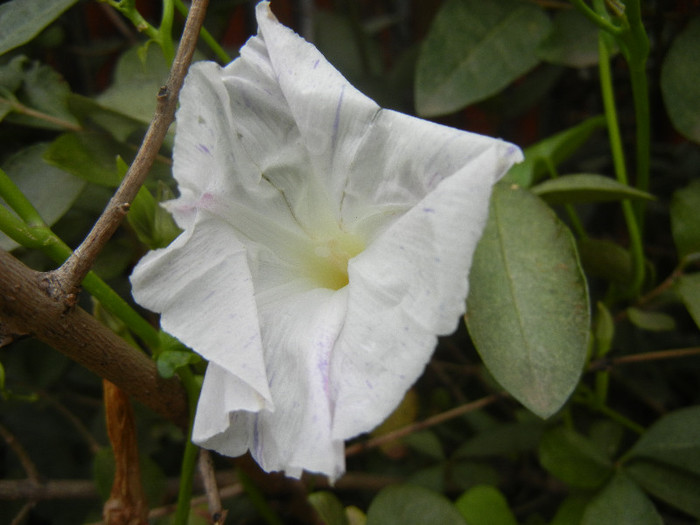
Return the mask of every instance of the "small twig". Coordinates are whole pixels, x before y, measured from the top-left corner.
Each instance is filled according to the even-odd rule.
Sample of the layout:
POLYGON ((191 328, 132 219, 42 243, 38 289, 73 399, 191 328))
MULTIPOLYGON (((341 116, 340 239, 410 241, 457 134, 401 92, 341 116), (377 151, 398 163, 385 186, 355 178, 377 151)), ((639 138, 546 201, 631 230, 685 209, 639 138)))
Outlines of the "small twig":
POLYGON ((58 412, 68 420, 87 443, 92 453, 96 454, 100 451, 101 447, 97 440, 93 436, 83 422, 64 405, 49 395, 47 392, 39 391, 38 394, 58 412))
POLYGON ((590 371, 598 371, 610 368, 617 365, 679 358, 684 357, 700 355, 700 347, 675 349, 641 353, 622 356, 615 358, 603 358, 591 362, 588 369, 590 371))
POLYGON ((211 454, 208 450, 201 448, 199 456, 199 471, 207 499, 210 516, 215 524, 224 523, 226 515, 226 511, 222 511, 221 499, 218 488, 212 459, 211 454))
POLYGON ((27 517, 32 508, 36 505, 36 501, 32 500, 27 502, 20 510, 19 512, 12 521, 10 525, 20 525, 27 517))
POLYGON ((346 457, 354 455, 406 436, 442 423, 454 418, 485 407, 507 396, 506 392, 502 392, 487 396, 478 400, 459 406, 445 412, 438 414, 427 419, 404 427, 392 432, 347 447, 345 453, 346 457))
POLYGON ((160 88, 157 98, 158 102, 156 111, 137 155, 118 189, 86 238, 63 265, 53 272, 55 281, 59 284, 59 293, 66 297, 75 294, 81 282, 87 274, 97 256, 116 230, 129 209, 130 205, 144 181, 156 157, 173 120, 180 90, 192 59, 196 46, 198 34, 203 22, 208 0, 194 0, 183 31, 183 35, 166 84, 160 88))
POLYGON ((10 448, 18 458, 30 481, 39 483, 40 477, 38 470, 26 451, 19 441, 16 438, 7 428, 0 424, 0 434, 10 448))

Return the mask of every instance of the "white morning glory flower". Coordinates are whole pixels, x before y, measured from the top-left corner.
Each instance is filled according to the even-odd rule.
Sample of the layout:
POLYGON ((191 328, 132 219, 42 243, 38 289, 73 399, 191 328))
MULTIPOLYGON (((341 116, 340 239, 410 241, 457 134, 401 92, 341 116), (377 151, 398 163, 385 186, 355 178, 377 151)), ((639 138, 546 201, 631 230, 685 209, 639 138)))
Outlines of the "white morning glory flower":
POLYGON ((173 171, 181 196, 165 205, 184 232, 168 247, 147 254, 132 273, 133 296, 143 306, 161 314, 161 326, 209 361, 195 420, 192 440, 231 457, 250 452, 263 469, 298 477, 305 470, 323 473, 334 479, 344 473, 344 441, 375 427, 389 415, 424 369, 436 345, 437 337, 454 331, 464 310, 472 255, 486 221, 491 187, 523 154, 513 145, 382 109, 350 85, 315 48, 276 20, 266 1, 257 5, 258 34, 241 49, 241 56, 223 69, 211 61, 195 64, 187 77, 177 118, 173 171))

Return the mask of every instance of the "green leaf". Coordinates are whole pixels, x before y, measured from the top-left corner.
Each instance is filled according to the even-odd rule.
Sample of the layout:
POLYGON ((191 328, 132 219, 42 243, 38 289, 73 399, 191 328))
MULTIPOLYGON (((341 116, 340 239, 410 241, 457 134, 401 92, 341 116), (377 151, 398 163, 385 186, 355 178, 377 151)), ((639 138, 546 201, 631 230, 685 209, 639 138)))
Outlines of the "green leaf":
POLYGON ((166 80, 170 71, 163 54, 158 46, 148 46, 143 62, 139 56, 140 46, 129 49, 121 56, 115 70, 114 81, 110 87, 97 97, 97 102, 104 107, 131 118, 143 124, 149 124, 155 112, 157 103, 157 93, 166 80))
MULTIPOLYGON (((43 156, 48 147, 48 144, 36 144, 18 152, 4 163, 3 169, 37 210, 46 224, 50 226, 60 219, 70 208, 85 187, 86 182, 71 174, 48 164, 43 160, 43 156)), ((13 249, 19 245, 0 232, 0 248, 7 250, 13 249)), ((0 200, 0 205, 4 205, 4 201, 0 200)))
POLYGON ((173 377, 177 370, 178 369, 191 364, 197 363, 201 361, 201 357, 190 350, 166 350, 160 353, 159 353, 156 359, 157 368, 160 376, 167 379, 173 377))
POLYGON ((598 63, 598 28, 586 17, 579 11, 575 9, 562 9, 555 14, 552 20, 552 30, 545 40, 541 42, 537 50, 539 58, 557 64, 579 68, 588 67, 598 63))
POLYGON ((148 189, 144 185, 139 191, 131 206, 126 219, 136 233, 140 241, 152 250, 168 246, 181 232, 168 212, 160 206, 148 189))
POLYGON ((565 525, 580 524, 587 505, 590 499, 577 493, 566 498, 558 508, 556 513, 549 525, 565 525))
POLYGON ((694 406, 675 411, 662 417, 647 430, 628 453, 627 458, 631 459, 638 458, 650 459, 686 470, 700 476, 700 406, 694 406))
POLYGON ((700 491, 700 476, 688 472, 684 470, 653 461, 636 459, 628 462, 624 466, 624 471, 642 487, 654 496, 683 511, 695 517, 700 519, 700 499, 698 495, 700 491))
POLYGON ((466 525, 459 512, 449 500, 443 496, 427 489, 421 487, 409 485, 394 485, 386 488, 379 492, 370 505, 367 514, 367 525, 466 525))
POLYGON ((70 111, 83 122, 87 122, 100 128, 109 133, 119 142, 126 142, 130 135, 139 130, 145 130, 144 123, 136 120, 129 116, 109 108, 104 107, 93 99, 72 93, 67 100, 70 111))
POLYGON ((700 143, 700 84, 697 80, 700 76, 700 63, 697 59, 697 53, 700 48, 700 17, 696 17, 691 20, 683 31, 676 37, 669 50, 663 63, 661 71, 661 89, 668 114, 675 128, 688 139, 700 143))
POLYGON ((513 0, 500 0, 496 2, 484 2, 480 0, 447 0, 436 15, 422 48, 417 62, 415 92, 417 114, 424 116, 434 116, 450 113, 495 94, 539 63, 535 49, 549 31, 550 22, 543 10, 534 5, 513 0))
POLYGON ((642 330, 659 332, 664 331, 670 331, 675 330, 676 326, 674 318, 669 315, 660 312, 648 311, 634 307, 630 307, 626 309, 630 322, 642 330))
POLYGON ((532 421, 500 423, 481 432, 467 441, 455 451, 454 458, 504 456, 512 456, 524 452, 536 450, 543 431, 544 423, 540 420, 530 420, 532 421))
POLYGON ((466 492, 456 501, 455 505, 465 520, 471 525, 518 525, 515 517, 509 507, 506 499, 498 489, 492 486, 484 485, 479 485, 466 492))
POLYGON ((655 199, 653 195, 636 189, 605 176, 593 174, 571 174, 548 180, 532 187, 531 191, 550 204, 597 202, 631 199, 645 199, 650 200, 655 199))
POLYGON ((39 32, 61 15, 67 9, 77 2, 77 0, 52 0, 48 2, 44 0, 13 0, 0 6, 0 55, 8 51, 26 43, 36 36, 39 32))
POLYGON ((427 430, 423 431, 417 432, 404 437, 401 441, 414 450, 420 453, 437 460, 441 460, 445 459, 445 455, 441 442, 434 432, 427 430))
POLYGON ((687 309, 698 327, 700 328, 700 274, 682 275, 675 283, 675 287, 687 309))
POLYGON ((690 184, 684 188, 675 192, 672 198, 670 210, 672 235, 675 243, 679 258, 683 259, 692 254, 696 253, 700 253, 700 215, 697 210, 700 210, 700 180, 695 180, 690 184))
POLYGON ((612 315, 604 303, 599 301, 596 305, 596 314, 594 326, 595 346, 596 346, 595 355, 596 358, 602 358, 608 353, 612 346, 612 342, 614 338, 615 330, 615 325, 612 315))
POLYGON ((587 353, 590 319, 587 288, 570 231, 539 198, 520 188, 510 188, 500 184, 494 188, 489 219, 483 236, 477 248, 470 277, 471 289, 468 299, 467 325, 475 345, 490 372, 505 389, 539 417, 549 417, 562 406, 577 384, 587 353))
POLYGON ((325 525, 349 525, 348 519, 346 515, 345 510, 341 502, 333 493, 326 491, 312 493, 308 497, 308 501, 314 508, 325 525))
POLYGON ((587 238, 579 241, 578 246, 578 250, 582 264, 587 275, 603 278, 611 282, 616 283, 623 287, 627 285, 631 280, 631 259, 628 251, 612 241, 587 238))
POLYGON ((466 490, 480 484, 495 485, 502 481, 497 469, 490 464, 471 461, 463 461, 457 460, 448 462, 446 473, 446 477, 451 485, 463 490, 466 490))
POLYGON ((513 166, 503 179, 504 183, 513 183, 527 188, 531 186, 548 171, 548 163, 556 167, 579 149, 589 138, 593 132, 605 126, 605 118, 602 116, 592 117, 573 127, 551 136, 524 150, 525 158, 523 162, 513 166))
POLYGON ((604 524, 627 525, 663 525, 663 521, 653 504, 640 488, 625 475, 618 472, 609 482, 589 503, 584 514, 580 525, 599 525, 604 524))
POLYGON ((599 487, 613 472, 613 466, 611 462, 606 456, 594 443, 584 436, 572 430, 562 427, 556 427, 544 433, 540 445, 539 454, 540 462, 545 469, 558 478, 573 487, 591 489, 599 487))
POLYGON ((122 178, 117 168, 116 161, 118 156, 126 156, 131 157, 133 153, 127 151, 125 147, 104 134, 90 132, 65 133, 53 141, 43 156, 47 162, 76 176, 95 184, 111 187, 118 186, 122 178))

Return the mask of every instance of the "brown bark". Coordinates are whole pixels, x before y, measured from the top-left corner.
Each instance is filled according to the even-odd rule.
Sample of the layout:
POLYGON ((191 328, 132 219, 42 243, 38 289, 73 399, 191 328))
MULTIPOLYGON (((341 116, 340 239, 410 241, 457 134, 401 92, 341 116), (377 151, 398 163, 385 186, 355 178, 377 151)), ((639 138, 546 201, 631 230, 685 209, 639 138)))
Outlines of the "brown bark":
POLYGON ((67 308, 63 301, 52 298, 51 290, 54 285, 47 274, 31 270, 6 252, 0 250, 0 340, 10 340, 19 335, 31 335, 48 344, 100 376, 114 383, 135 399, 183 427, 187 426, 188 414, 187 402, 184 389, 177 379, 166 380, 159 376, 155 364, 143 353, 130 345, 79 307, 67 308))

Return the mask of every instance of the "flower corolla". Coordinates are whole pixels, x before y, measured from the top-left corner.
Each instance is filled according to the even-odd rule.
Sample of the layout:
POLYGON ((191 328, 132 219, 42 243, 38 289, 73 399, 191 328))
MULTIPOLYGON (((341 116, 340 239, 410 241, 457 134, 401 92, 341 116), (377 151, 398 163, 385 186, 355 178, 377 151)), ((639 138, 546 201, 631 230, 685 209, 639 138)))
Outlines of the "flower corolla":
POLYGON ((177 116, 173 171, 181 196, 164 204, 184 231, 169 247, 148 253, 137 266, 131 278, 136 302, 160 314, 162 328, 209 360, 192 432, 195 443, 233 457, 249 451, 263 469, 298 477, 305 470, 323 473, 335 480, 345 471, 344 441, 372 429, 389 415, 422 372, 436 345, 437 336, 452 333, 464 312, 471 258, 486 222, 492 186, 522 155, 518 148, 506 142, 446 127, 382 108, 358 91, 310 44, 277 21, 265 1, 257 5, 258 35, 248 40, 237 59, 223 68, 212 62, 194 63, 186 79, 177 116))

